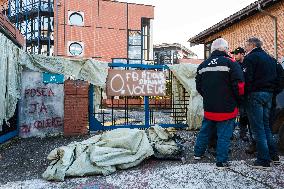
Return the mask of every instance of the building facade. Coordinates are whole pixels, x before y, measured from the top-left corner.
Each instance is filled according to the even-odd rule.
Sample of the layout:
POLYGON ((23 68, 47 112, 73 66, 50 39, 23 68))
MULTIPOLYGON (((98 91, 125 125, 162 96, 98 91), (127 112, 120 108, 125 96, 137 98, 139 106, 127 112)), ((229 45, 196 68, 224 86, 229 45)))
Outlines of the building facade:
POLYGON ((136 63, 145 63, 153 61, 152 28, 152 21, 154 17, 154 6, 119 2, 110 0, 82 0, 78 1, 52 0, 4 0, 0 1, 2 6, 2 10, 15 25, 25 36, 27 40, 27 50, 31 53, 77 58, 93 58, 104 61, 111 62, 136 63))
POLYGON ((141 63, 141 60, 153 60, 151 51, 152 41, 152 20, 154 17, 154 7, 150 6, 126 3, 122 3, 117 1, 103 0, 93 0, 67 1, 59 0, 55 9, 55 23, 56 23, 54 36, 55 38, 55 55, 60 56, 82 57, 93 58, 108 62, 113 61, 135 63, 141 63))
POLYGON ((206 60, 210 55, 210 51, 212 42, 216 39, 220 37, 225 38, 229 43, 231 51, 232 50, 240 46, 244 46, 245 42, 248 38, 253 36, 262 39, 264 44, 263 48, 270 54, 278 59, 284 56, 284 0, 260 0, 255 2, 236 13, 211 27, 188 40, 192 44, 190 45, 204 44, 204 56, 206 60))

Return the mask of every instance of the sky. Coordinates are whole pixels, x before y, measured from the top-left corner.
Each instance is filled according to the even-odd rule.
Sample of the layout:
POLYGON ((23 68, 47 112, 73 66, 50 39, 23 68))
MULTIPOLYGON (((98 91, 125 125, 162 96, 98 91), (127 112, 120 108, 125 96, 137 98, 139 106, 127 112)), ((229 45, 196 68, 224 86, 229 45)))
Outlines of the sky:
POLYGON ((193 47, 192 48, 188 42, 187 43, 188 39, 196 35, 202 31, 208 28, 245 7, 251 3, 255 2, 257 0, 118 0, 124 2, 128 2, 141 4, 154 5, 155 7, 154 32, 153 41, 154 39, 154 44, 167 43, 180 43, 190 49, 198 55, 198 58, 203 58, 203 46, 201 45, 193 47))

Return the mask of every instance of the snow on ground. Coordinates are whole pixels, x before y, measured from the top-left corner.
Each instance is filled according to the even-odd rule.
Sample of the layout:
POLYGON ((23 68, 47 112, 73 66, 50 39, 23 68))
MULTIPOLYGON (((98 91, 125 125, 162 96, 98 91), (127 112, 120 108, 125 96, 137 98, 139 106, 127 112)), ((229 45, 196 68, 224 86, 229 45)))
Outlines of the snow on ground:
POLYGON ((68 179, 64 182, 48 182, 40 179, 28 180, 24 181, 10 182, 4 185, 0 186, 0 189, 18 189, 22 188, 35 189, 54 189, 59 188, 90 189, 110 189, 114 188, 129 189, 149 188, 158 189, 180 189, 184 188, 197 189, 209 189, 214 188, 223 189, 234 189, 238 188, 243 189, 284 188, 284 158, 282 158, 282 165, 275 167, 273 167, 271 171, 264 171, 250 168, 245 161, 233 161, 230 169, 226 170, 218 170, 213 163, 183 164, 179 162, 172 163, 170 164, 166 161, 155 163, 151 163, 141 167, 128 170, 120 171, 114 174, 105 177, 101 176, 68 179))

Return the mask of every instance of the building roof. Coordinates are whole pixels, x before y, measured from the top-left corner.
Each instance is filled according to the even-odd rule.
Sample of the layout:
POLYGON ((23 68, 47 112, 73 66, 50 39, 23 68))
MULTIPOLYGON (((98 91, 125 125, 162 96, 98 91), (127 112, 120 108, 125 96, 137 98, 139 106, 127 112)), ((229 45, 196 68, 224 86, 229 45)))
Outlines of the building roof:
POLYGON ((205 30, 201 32, 197 35, 193 37, 187 41, 191 43, 191 47, 197 44, 202 44, 204 43, 206 38, 207 38, 211 35, 217 33, 222 30, 251 16, 259 12, 258 7, 260 5, 262 9, 268 8, 269 7, 283 0, 259 0, 255 2, 246 7, 232 15, 226 18, 220 22, 205 30))
POLYGON ((0 13, 0 32, 2 33, 11 40, 18 46, 20 47, 24 47, 25 45, 25 39, 23 35, 21 34, 19 30, 14 27, 14 26, 3 13, 0 13))
POLYGON ((182 50, 189 54, 194 55, 192 56, 197 56, 195 53, 184 46, 178 43, 174 43, 170 44, 166 43, 161 43, 163 44, 154 45, 154 50, 165 48, 174 48, 182 50))

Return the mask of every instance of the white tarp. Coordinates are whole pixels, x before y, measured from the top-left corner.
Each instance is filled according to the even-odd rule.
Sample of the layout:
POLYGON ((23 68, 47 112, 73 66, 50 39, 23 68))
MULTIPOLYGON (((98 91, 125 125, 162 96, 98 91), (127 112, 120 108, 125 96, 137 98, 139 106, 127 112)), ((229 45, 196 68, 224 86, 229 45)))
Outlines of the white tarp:
POLYGON ((20 49, 9 40, 4 34, 0 33, 0 89, 0 132, 2 129, 3 120, 7 120, 11 118, 14 114, 16 108, 17 102, 20 97, 20 92, 21 72, 21 68, 18 63, 19 63, 19 53, 20 49))
POLYGON ((175 157, 180 155, 181 149, 173 139, 173 134, 171 134, 166 130, 159 126, 155 126, 148 129, 147 131, 135 129, 117 129, 112 131, 108 131, 100 135, 97 135, 81 142, 74 142, 68 145, 57 148, 51 151, 47 158, 47 159, 52 161, 42 176, 47 180, 63 181, 66 176, 74 177, 75 176, 106 175, 112 174, 118 169, 127 169, 136 166, 149 157, 155 154, 161 158, 175 157))
POLYGON ((126 169, 138 165, 145 159, 154 154, 153 150, 145 132, 137 129, 115 129, 117 130, 110 131, 81 142, 75 142, 65 146, 55 149, 48 155, 48 159, 53 161, 43 174, 43 179, 50 180, 63 181, 66 176, 80 176, 95 175, 99 174, 108 175, 114 172, 118 169, 126 169))
POLYGON ((21 60, 21 65, 34 71, 61 74, 65 75, 65 77, 74 79, 87 81, 94 85, 99 87, 104 88, 106 84, 106 80, 108 72, 108 64, 104 62, 100 62, 96 60, 92 59, 70 59, 59 57, 49 57, 41 55, 34 55, 28 54, 21 50, 20 56, 21 60))
POLYGON ((176 104, 180 104, 179 99, 180 98, 184 96, 182 89, 180 85, 181 84, 184 89, 188 92, 189 96, 190 96, 188 100, 189 100, 187 120, 188 120, 189 129, 192 130, 199 129, 201 126, 204 112, 203 109, 203 100, 201 96, 197 91, 196 89, 195 78, 198 65, 192 64, 178 64, 176 65, 170 65, 169 67, 172 72, 174 76, 173 83, 174 81, 173 88, 173 94, 177 95, 174 99, 176 102, 176 104))
POLYGON ((49 57, 41 55, 31 55, 25 52, 21 49, 16 46, 12 41, 7 38, 4 34, 0 33, 0 55, 1 53, 0 62, 0 112, 0 132, 2 129, 3 120, 7 120, 11 118, 14 114, 19 97, 20 99, 21 83, 21 76, 23 68, 29 69, 33 71, 54 73, 57 74, 63 74, 66 78, 77 79, 87 81, 96 86, 96 88, 105 88, 106 80, 108 72, 108 64, 91 59, 70 59, 58 57, 49 57))
POLYGON ((168 132, 167 130, 157 125, 157 126, 150 127, 147 131, 147 134, 150 142, 153 148, 156 157, 161 157, 166 158, 172 156, 179 155, 181 149, 173 139, 173 134, 168 132))

